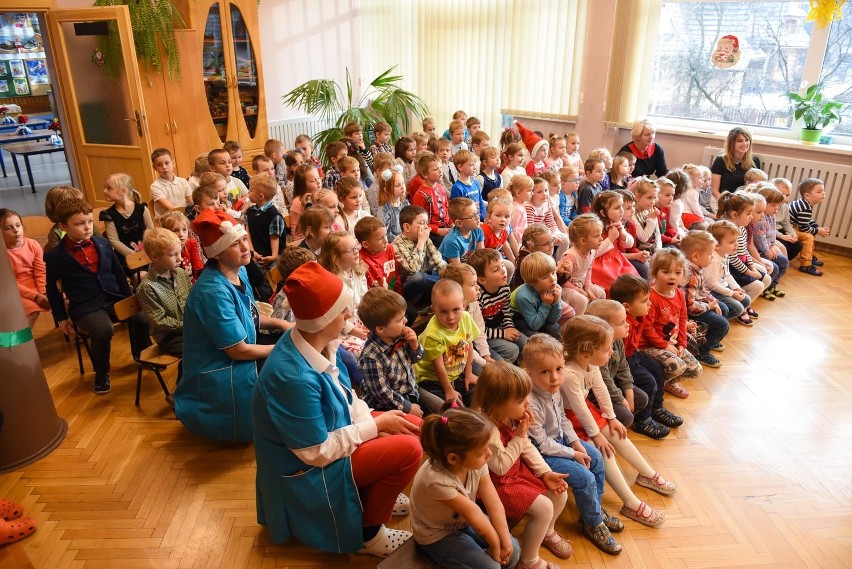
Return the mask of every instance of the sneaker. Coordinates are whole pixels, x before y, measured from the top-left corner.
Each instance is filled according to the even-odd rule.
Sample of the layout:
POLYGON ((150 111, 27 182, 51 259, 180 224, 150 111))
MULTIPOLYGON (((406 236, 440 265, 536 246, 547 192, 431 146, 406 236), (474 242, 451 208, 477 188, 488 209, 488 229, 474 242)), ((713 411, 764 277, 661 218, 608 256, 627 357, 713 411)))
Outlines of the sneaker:
POLYGON ((759 318, 759 314, 751 307, 746 308, 746 312, 751 319, 755 320, 759 318))
POLYGON ((93 387, 93 392, 99 395, 108 393, 111 389, 109 377, 108 373, 101 377, 96 376, 93 387))
POLYGON ((612 535, 610 531, 606 526, 604 522, 602 522, 594 527, 590 527, 584 526, 584 533, 591 542, 602 551, 611 555, 618 555, 622 550, 622 546, 612 535))
POLYGON ((799 271, 808 274, 815 276, 822 276, 823 272, 817 269, 815 265, 810 265, 806 267, 804 266, 799 266, 799 271))
POLYGON ((673 381, 666 384, 664 388, 665 392, 666 392, 676 397, 681 399, 685 399, 689 397, 689 391, 678 382, 677 381, 673 381))
POLYGON ((374 538, 364 544, 359 553, 373 555, 379 557, 387 557, 412 537, 412 533, 406 531, 387 528, 386 526, 382 525, 379 531, 374 538))
POLYGON ((812 256, 811 264, 815 266, 820 267, 824 265, 824 262, 820 260, 815 256, 812 256))
POLYGON ((761 293, 760 297, 770 301, 772 301, 776 300, 776 296, 771 292, 771 289, 766 289, 761 293))
POLYGON ((636 484, 643 487, 648 488, 663 495, 669 495, 673 494, 677 491, 677 487, 673 482, 664 480, 658 471, 652 477, 648 477, 641 474, 637 474, 636 484))
POLYGON ((681 426, 683 423, 683 419, 664 407, 661 407, 652 411, 652 418, 659 423, 668 427, 673 428, 681 426))
POLYGON ((725 345, 720 342, 712 346, 708 347, 711 351, 722 352, 725 350, 725 345))
POLYGON ((395 516, 404 516, 409 514, 410 510, 410 500, 408 496, 404 493, 400 493, 397 498, 393 508, 392 515, 395 516))
POLYGON ((666 437, 670 432, 670 428, 660 423, 649 417, 643 421, 633 422, 632 429, 636 432, 653 439, 661 439, 666 437))
POLYGON ((708 352, 707 353, 699 354, 696 359, 705 367, 717 368, 721 367, 722 363, 714 356, 708 352))
POLYGON ((780 289, 776 287, 772 287, 772 292, 776 297, 781 298, 785 297, 786 296, 786 292, 785 292, 780 289))

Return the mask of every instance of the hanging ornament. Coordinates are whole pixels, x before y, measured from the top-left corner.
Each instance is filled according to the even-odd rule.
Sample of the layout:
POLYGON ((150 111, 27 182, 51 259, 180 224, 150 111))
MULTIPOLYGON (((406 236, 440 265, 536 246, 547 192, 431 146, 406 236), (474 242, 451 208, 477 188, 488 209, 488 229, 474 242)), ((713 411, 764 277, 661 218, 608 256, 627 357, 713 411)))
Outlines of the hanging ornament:
POLYGON ((842 19, 842 8, 847 0, 809 0, 810 9, 805 21, 812 21, 816 23, 817 27, 822 28, 834 21, 838 21, 842 19))
POLYGON ((727 69, 736 65, 740 58, 740 54, 739 41, 737 37, 733 35, 724 35, 717 41, 715 49, 711 55, 711 62, 713 66, 722 69, 727 69))
POLYGON ((105 58, 103 53, 100 49, 96 48, 91 55, 91 61, 99 67, 103 67, 105 63, 105 58))

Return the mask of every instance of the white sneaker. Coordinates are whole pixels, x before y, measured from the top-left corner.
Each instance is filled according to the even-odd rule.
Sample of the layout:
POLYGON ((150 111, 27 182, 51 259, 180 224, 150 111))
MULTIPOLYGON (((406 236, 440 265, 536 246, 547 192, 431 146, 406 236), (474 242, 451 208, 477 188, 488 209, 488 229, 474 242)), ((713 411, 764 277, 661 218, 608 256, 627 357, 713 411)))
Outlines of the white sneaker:
POLYGON ((414 535, 407 531, 391 529, 383 525, 374 538, 364 544, 359 553, 373 555, 379 557, 387 557, 414 535))
POLYGON ((410 510, 410 500, 408 496, 403 493, 400 493, 397 498, 392 512, 392 516, 404 516, 409 514, 410 510))

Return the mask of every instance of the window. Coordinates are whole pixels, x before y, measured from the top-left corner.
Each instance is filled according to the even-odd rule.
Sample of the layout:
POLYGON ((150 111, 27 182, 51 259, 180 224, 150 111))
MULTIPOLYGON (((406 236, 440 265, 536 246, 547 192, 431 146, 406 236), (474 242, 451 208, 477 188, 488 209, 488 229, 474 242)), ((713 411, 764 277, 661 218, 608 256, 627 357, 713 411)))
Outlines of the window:
MULTIPOLYGON (((614 53, 625 54, 613 60, 619 67, 611 67, 610 74, 623 72, 622 84, 635 84, 638 94, 631 99, 619 94, 610 78, 610 92, 615 94, 606 115, 609 121, 622 123, 646 114, 653 116, 658 125, 705 126, 710 130, 714 123, 751 125, 755 133, 780 137, 799 138, 799 125, 793 123, 786 94, 821 80, 825 85, 825 95, 852 103, 852 4, 843 5, 843 18, 823 28, 806 20, 810 7, 808 1, 755 0, 751 1, 661 0, 637 0, 628 7, 627 0, 618 0, 618 10, 633 11, 633 26, 647 30, 645 37, 627 28, 633 34, 615 45, 614 53), (729 67, 721 69, 713 65, 711 58, 724 36, 735 36, 736 40, 722 41, 737 48, 740 58, 729 67)), ((852 141, 852 117, 852 105, 844 109, 843 121, 833 126, 832 134, 846 145, 852 141)))

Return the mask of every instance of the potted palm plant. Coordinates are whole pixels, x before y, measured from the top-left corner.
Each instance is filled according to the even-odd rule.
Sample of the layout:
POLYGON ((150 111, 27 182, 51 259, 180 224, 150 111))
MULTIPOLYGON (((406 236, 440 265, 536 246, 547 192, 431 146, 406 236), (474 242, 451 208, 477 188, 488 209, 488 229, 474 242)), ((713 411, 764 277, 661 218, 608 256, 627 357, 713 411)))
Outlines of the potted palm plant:
POLYGON ((841 118, 842 102, 825 97, 822 92, 822 86, 819 82, 807 88, 804 95, 794 92, 789 92, 786 96, 790 101, 795 120, 801 120, 804 125, 801 130, 800 139, 803 143, 810 144, 818 143, 825 127, 834 122, 840 122, 841 118))
POLYGON ((396 66, 390 68, 371 81, 364 92, 356 100, 348 67, 346 69, 345 92, 336 81, 327 79, 310 80, 298 86, 281 97, 285 105, 297 108, 309 115, 331 122, 333 126, 314 135, 313 140, 323 158, 325 153, 324 149, 326 144, 343 137, 343 127, 350 122, 356 122, 361 125, 363 132, 368 133, 377 122, 384 121, 392 126, 392 142, 399 138, 402 134, 409 131, 411 115, 421 119, 428 115, 428 108, 421 98, 399 86, 402 76, 392 74, 396 66))

